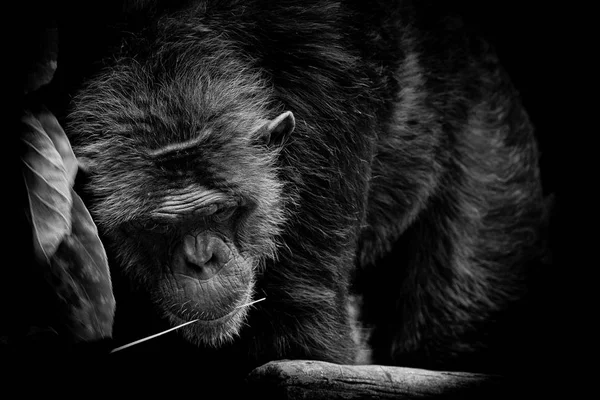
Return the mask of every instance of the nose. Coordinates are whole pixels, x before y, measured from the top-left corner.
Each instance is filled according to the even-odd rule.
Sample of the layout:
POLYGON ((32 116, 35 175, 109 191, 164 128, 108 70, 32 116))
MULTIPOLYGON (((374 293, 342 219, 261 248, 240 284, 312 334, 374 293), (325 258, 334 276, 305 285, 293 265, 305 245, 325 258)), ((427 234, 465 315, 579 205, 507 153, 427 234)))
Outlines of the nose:
POLYGON ((194 236, 188 235, 184 238, 183 249, 183 256, 186 266, 195 277, 201 280, 207 280, 218 274, 221 269, 229 259, 228 253, 228 249, 224 242, 219 238, 211 234, 202 233, 194 236))

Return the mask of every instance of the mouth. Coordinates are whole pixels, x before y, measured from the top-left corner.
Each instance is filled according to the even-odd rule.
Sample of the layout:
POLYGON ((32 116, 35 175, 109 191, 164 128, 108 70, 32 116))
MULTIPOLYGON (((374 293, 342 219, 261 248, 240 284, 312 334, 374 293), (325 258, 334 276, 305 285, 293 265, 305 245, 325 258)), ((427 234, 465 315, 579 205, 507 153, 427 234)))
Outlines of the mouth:
POLYGON ((252 302, 252 294, 253 290, 248 290, 237 300, 234 303, 226 314, 217 316, 198 314, 192 311, 182 311, 180 312, 168 311, 168 317, 174 322, 180 324, 196 320, 193 325, 198 325, 206 327, 216 327, 224 324, 235 317, 240 313, 244 313, 246 309, 246 305, 252 302))
POLYGON ((191 315, 179 315, 169 311, 168 316, 172 323, 178 324, 182 324, 194 321, 193 325, 199 325, 207 327, 214 327, 219 326, 224 324, 236 316, 242 309, 237 307, 230 312, 222 316, 214 318, 195 318, 191 315))
POLYGON ((248 291, 235 305, 231 310, 224 315, 213 318, 204 318, 200 319, 192 313, 188 313, 183 315, 179 315, 169 312, 167 316, 172 327, 173 326, 186 325, 177 330, 187 341, 198 346, 206 346, 216 348, 234 340, 238 336, 241 329, 248 314, 248 305, 251 297, 252 291, 248 291))

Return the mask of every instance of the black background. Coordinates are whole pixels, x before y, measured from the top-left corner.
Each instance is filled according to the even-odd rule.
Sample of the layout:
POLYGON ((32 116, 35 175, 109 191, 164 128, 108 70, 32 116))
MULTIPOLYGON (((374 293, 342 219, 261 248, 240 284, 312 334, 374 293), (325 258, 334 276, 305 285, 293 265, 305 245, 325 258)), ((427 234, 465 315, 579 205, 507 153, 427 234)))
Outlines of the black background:
MULTIPOLYGON (((478 31, 495 47, 501 61, 511 77, 534 124, 541 153, 541 167, 544 192, 555 196, 550 235, 553 262, 548 266, 543 283, 543 301, 549 304, 541 311, 547 314, 541 319, 547 322, 547 336, 540 338, 544 362, 551 363, 544 372, 562 364, 558 360, 571 351, 571 344, 566 338, 578 330, 578 323, 569 317, 569 323, 562 322, 570 313, 573 300, 567 296, 582 270, 576 262, 570 244, 574 232, 565 228, 567 220, 566 205, 574 193, 566 190, 575 175, 570 164, 564 160, 571 159, 572 144, 582 136, 572 130, 575 117, 566 110, 573 97, 565 92, 565 88, 576 84, 579 58, 573 57, 574 41, 569 29, 570 17, 559 3, 509 0, 474 1, 470 0, 429 0, 462 16, 468 28, 478 31)), ((111 40, 104 28, 112 20, 119 8, 116 1, 84 1, 78 2, 60 1, 20 2, 18 10, 5 13, 12 24, 5 56, 9 69, 7 73, 9 86, 15 92, 4 92, 9 100, 8 109, 16 121, 23 106, 30 100, 22 95, 21 82, 32 61, 38 56, 43 35, 47 27, 68 26, 67 30, 59 31, 59 53, 57 77, 66 74, 86 74, 86 69, 61 70, 61 43, 78 52, 69 57, 81 57, 81 61, 105 51, 103 44, 111 40)), ((10 316, 14 315, 14 287, 21 287, 13 282, 21 276, 18 272, 15 279, 8 271, 0 281, 2 312, 6 318, 3 323, 11 324, 10 316)), ((10 254, 11 249, 27 247, 30 242, 30 232, 26 223, 20 225, 6 243, 10 254)), ((9 163, 7 177, 17 182, 15 187, 21 187, 18 160, 6 156, 9 163)), ((15 209, 22 207, 20 196, 14 196, 8 199, 16 202, 15 209)), ((4 263, 8 267, 14 269, 27 262, 4 263)), ((47 104, 50 108, 60 110, 66 104, 47 104)), ((48 88, 39 92, 42 99, 50 94, 48 88)), ((9 137, 18 141, 18 134, 9 137)), ((18 152, 11 152, 10 156, 18 156, 18 152)), ((68 95, 59 101, 68 101, 68 95)))

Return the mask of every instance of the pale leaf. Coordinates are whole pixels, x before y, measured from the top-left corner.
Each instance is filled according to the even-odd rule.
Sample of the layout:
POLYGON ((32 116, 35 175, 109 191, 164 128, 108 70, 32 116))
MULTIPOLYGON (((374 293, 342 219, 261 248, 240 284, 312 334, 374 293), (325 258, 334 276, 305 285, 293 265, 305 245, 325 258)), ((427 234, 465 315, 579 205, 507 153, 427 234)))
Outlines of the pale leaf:
POLYGON ((106 253, 98 235, 97 229, 89 213, 80 197, 72 190, 73 205, 72 212, 72 233, 66 236, 52 259, 51 268, 54 289, 66 308, 67 327, 73 335, 75 341, 91 341, 111 336, 115 305, 106 253))
POLYGON ((38 262, 47 264, 63 239, 71 230, 71 210, 72 204, 71 187, 68 176, 61 157, 53 142, 47 134, 39 120, 28 111, 22 118, 22 129, 21 140, 25 147, 22 158, 22 169, 29 202, 28 214, 33 232, 34 255, 38 262))
POLYGON ((51 112, 44 108, 42 108, 39 112, 35 113, 35 117, 37 118, 46 134, 50 137, 62 159, 70 186, 73 186, 77 172, 77 161, 67 136, 56 118, 51 112))

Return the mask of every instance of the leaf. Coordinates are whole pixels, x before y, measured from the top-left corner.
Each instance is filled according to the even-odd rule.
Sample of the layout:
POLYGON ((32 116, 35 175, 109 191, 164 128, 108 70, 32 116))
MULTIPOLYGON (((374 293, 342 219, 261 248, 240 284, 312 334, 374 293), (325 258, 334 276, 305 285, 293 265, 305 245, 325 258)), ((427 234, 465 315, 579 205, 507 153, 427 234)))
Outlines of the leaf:
POLYGON ((73 335, 76 341, 91 341, 111 336, 115 308, 115 304, 106 253, 98 235, 97 228, 83 202, 75 192, 70 191, 73 199, 72 218, 72 232, 66 236, 52 259, 51 268, 55 291, 66 307, 67 327, 73 335))
POLYGON ((55 117, 43 107, 38 113, 27 112, 22 119, 24 129, 21 137, 26 149, 23 158, 23 170, 29 202, 29 214, 33 231, 35 256, 42 266, 48 266, 43 271, 59 300, 61 320, 72 335, 74 341, 92 341, 111 336, 115 304, 106 254, 95 225, 82 200, 72 188, 77 171, 77 161, 66 135, 55 117))
POLYGON ((38 262, 48 264, 52 256, 65 236, 71 232, 71 216, 72 200, 70 180, 61 156, 39 120, 31 112, 26 112, 21 120, 23 128, 21 140, 25 147, 22 158, 22 169, 29 202, 29 208, 28 213, 33 231, 34 255, 38 262))
POLYGON ((49 83, 53 78, 57 65, 58 43, 58 30, 54 25, 53 21, 46 21, 46 26, 40 26, 30 27, 35 30, 27 42, 29 51, 24 61, 26 70, 25 72, 24 93, 30 93, 49 83))
POLYGON ((47 133, 61 157, 67 174, 67 178, 71 187, 73 186, 77 173, 78 165, 77 160, 71 146, 66 134, 53 114, 48 110, 42 107, 40 111, 35 114, 45 132, 47 133))

